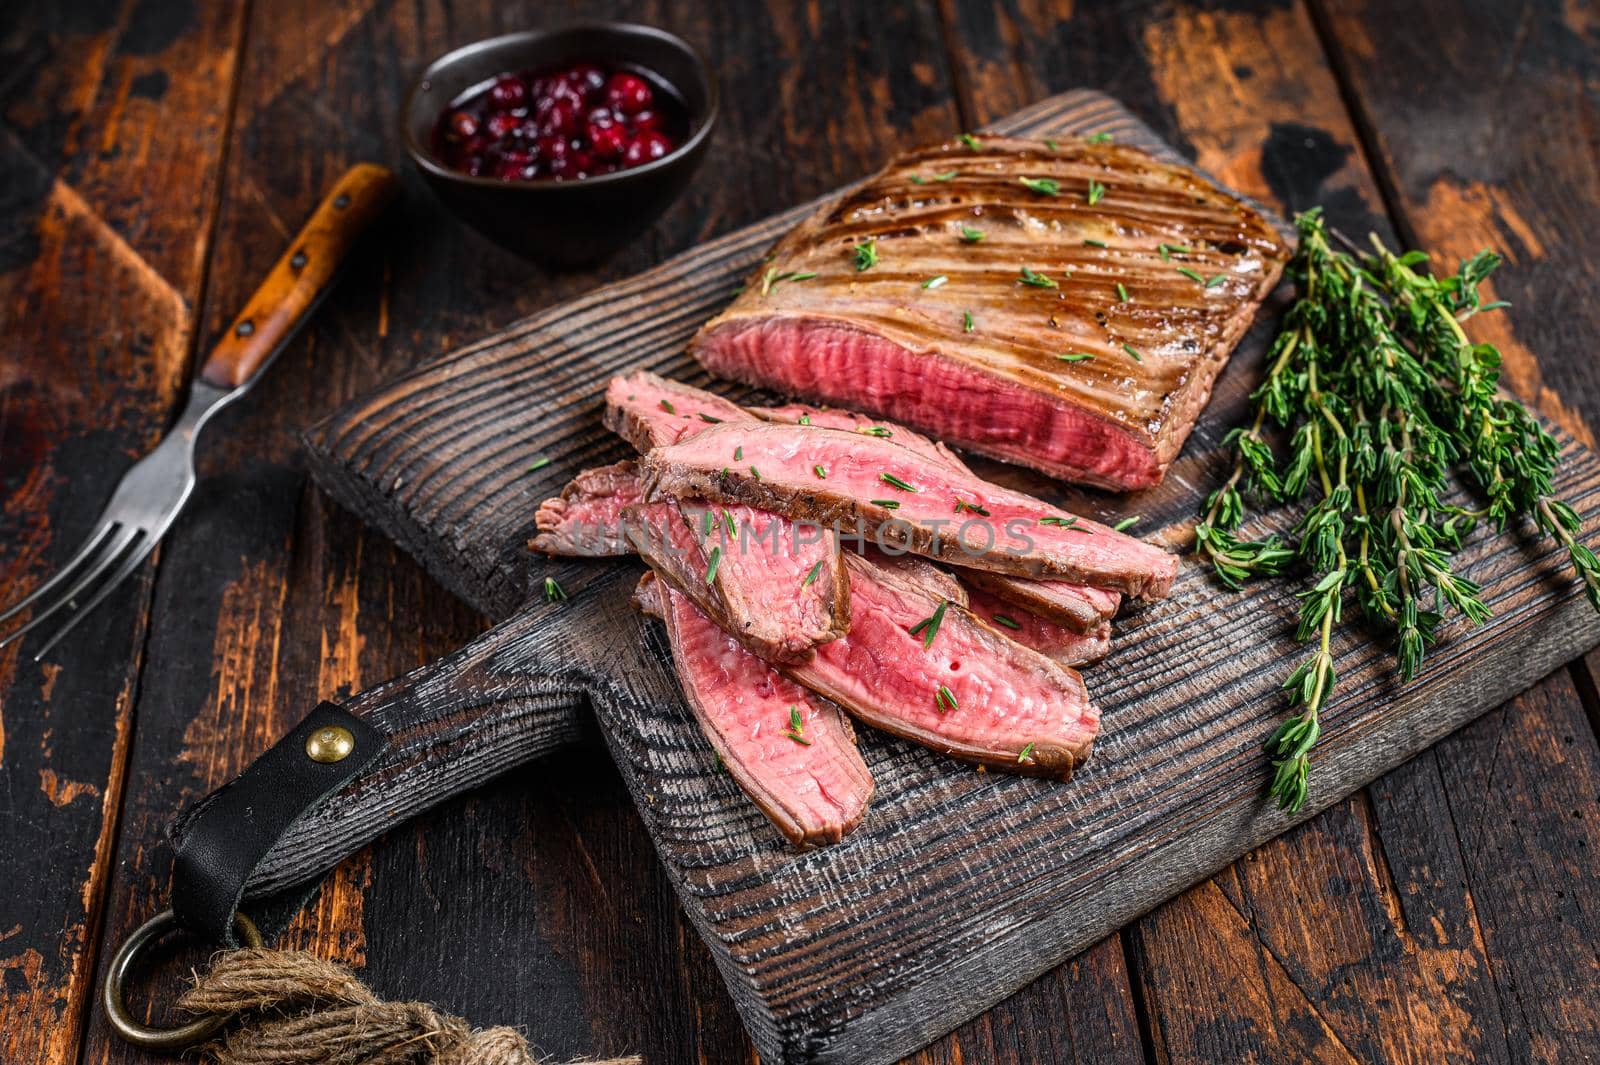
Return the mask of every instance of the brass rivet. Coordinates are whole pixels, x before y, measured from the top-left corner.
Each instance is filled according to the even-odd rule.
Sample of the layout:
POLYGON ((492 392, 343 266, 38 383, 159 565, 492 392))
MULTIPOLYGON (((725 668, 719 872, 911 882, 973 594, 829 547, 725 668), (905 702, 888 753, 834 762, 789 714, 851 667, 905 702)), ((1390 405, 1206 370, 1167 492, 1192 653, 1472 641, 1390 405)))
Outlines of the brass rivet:
POLYGON ((341 726, 327 726, 313 732, 306 741, 306 753, 313 761, 326 764, 337 763, 352 753, 355 743, 354 735, 347 729, 341 726))

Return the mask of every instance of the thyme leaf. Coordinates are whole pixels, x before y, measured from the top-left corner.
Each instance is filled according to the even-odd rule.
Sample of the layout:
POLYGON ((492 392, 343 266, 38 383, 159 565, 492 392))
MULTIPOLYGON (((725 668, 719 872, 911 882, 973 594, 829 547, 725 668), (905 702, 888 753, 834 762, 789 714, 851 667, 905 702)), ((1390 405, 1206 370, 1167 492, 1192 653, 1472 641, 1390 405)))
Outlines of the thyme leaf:
POLYGON ((1478 625, 1491 615, 1478 585, 1455 570, 1453 558, 1479 520, 1499 529, 1524 518, 1563 547, 1590 603, 1600 611, 1600 560, 1576 539, 1580 516, 1552 493, 1560 447, 1533 415, 1499 388, 1500 354, 1493 344, 1471 341, 1461 323, 1485 307, 1478 289, 1501 261, 1488 250, 1460 263, 1453 276, 1425 272, 1422 253, 1397 254, 1374 237, 1370 252, 1336 250, 1319 208, 1296 217, 1300 241, 1288 273, 1299 290, 1268 353, 1265 375, 1252 394, 1253 417, 1224 438, 1234 454, 1233 471, 1206 499, 1196 531, 1196 549, 1225 587, 1304 566, 1297 638, 1312 647, 1282 684, 1293 713, 1265 742, 1274 766, 1271 792, 1283 809, 1297 811, 1308 797, 1311 759, 1338 678, 1332 636, 1352 600, 1366 623, 1393 638, 1396 671, 1404 681, 1414 677, 1450 612, 1478 625), (1251 504, 1296 506, 1300 516, 1287 535, 1246 539, 1237 534, 1251 504), (1450 497, 1457 478, 1477 497, 1477 506, 1461 506, 1450 497))

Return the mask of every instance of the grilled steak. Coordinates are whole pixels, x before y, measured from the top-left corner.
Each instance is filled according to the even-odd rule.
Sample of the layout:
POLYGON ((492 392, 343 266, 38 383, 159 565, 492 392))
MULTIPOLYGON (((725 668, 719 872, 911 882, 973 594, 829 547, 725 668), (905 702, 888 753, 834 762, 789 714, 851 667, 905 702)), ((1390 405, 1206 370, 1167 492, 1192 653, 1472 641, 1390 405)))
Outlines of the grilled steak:
POLYGON ((647 498, 701 498, 777 511, 794 520, 863 527, 886 542, 903 543, 917 553, 974 568, 1031 577, 1061 578, 1148 598, 1165 596, 1177 571, 1177 559, 1161 549, 1060 510, 1034 498, 933 463, 884 439, 822 428, 767 424, 759 425, 712 425, 681 443, 651 450, 641 461, 647 498))
POLYGON ((970 608, 973 613, 1012 639, 1045 655, 1066 666, 1077 667, 1097 662, 1110 652, 1110 624, 1103 621, 1090 633, 1076 632, 1015 606, 980 589, 974 589, 969 594, 970 608))
MULTIPOLYGON (((778 667, 801 684, 842 706, 859 720, 956 757, 1012 771, 1066 777, 1087 758, 1100 718, 1076 672, 1003 636, 957 604, 947 604, 930 645, 925 647, 922 627, 948 600, 851 552, 843 554, 850 583, 851 624, 845 637, 820 645, 808 661, 778 667)), ((680 553, 655 551, 640 545, 654 571, 677 590, 695 599, 699 576, 680 553)), ((730 633, 729 619, 712 611, 713 620, 730 633)))
POLYGON ((954 444, 1074 481, 1125 490, 1158 484, 1194 424, 1218 372, 1282 270, 1290 249, 1259 213, 1184 167, 1168 165, 1130 148, 1063 138, 1054 149, 1042 142, 984 137, 978 147, 952 142, 902 154, 859 188, 823 208, 782 240, 729 308, 702 328, 690 345, 694 357, 716 375, 894 419, 954 444), (858 271, 853 248, 873 240, 877 263, 858 271))
POLYGON ((891 554, 870 546, 861 554, 881 568, 887 570, 903 580, 918 586, 931 595, 941 599, 946 599, 958 605, 967 606, 969 594, 967 588, 952 575, 940 567, 917 555, 905 553, 891 554))
POLYGON ((798 403, 783 406, 747 408, 749 413, 762 420, 788 424, 800 424, 862 433, 888 439, 933 461, 966 471, 967 465, 945 446, 901 426, 836 408, 816 408, 798 403))
POLYGON ((676 670, 688 705, 731 776, 790 842, 801 846, 836 843, 861 822, 874 788, 871 775, 856 747, 853 729, 838 707, 812 694, 756 657, 718 627, 689 599, 646 573, 635 596, 642 609, 664 621, 676 670))
POLYGON ((668 555, 687 577, 678 583, 702 609, 716 617, 758 655, 772 662, 793 662, 809 657, 815 645, 838 638, 848 629, 849 587, 836 541, 830 532, 808 541, 794 526, 776 515, 735 505, 719 508, 669 502, 628 507, 622 523, 633 548, 658 568, 668 555))
POLYGON ((753 417, 735 404, 711 393, 641 370, 628 375, 615 377, 608 383, 603 424, 642 452, 689 437, 705 426, 722 422, 752 422, 753 417))
POLYGON ((961 571, 961 579, 976 588, 980 588, 1008 603, 1079 633, 1095 632, 1113 617, 1120 606, 1121 596, 1115 591, 1059 580, 1035 580, 973 569, 961 571))
MULTIPOLYGON (((805 657, 817 643, 836 638, 845 630, 848 618, 848 586, 840 563, 837 537, 829 530, 798 526, 778 515, 738 505, 723 507, 715 515, 680 498, 669 507, 624 510, 624 521, 645 520, 698 561, 704 577, 704 594, 717 600, 701 602, 704 609, 718 611, 737 622, 748 644, 769 660, 782 661, 805 657), (664 516, 673 508, 680 513, 677 521, 664 516), (682 535, 685 529, 698 531, 698 538, 682 535)), ((743 409, 709 393, 643 371, 613 379, 607 389, 606 424, 641 450, 686 438, 722 422, 758 423, 743 409)), ((653 529, 627 530, 623 535, 632 539, 634 532, 651 533, 653 529)))
POLYGON ((544 501, 537 510, 535 520, 538 533, 529 544, 533 549, 554 555, 589 557, 609 557, 631 554, 632 550, 621 530, 622 508, 641 501, 643 493, 633 461, 623 461, 611 465, 582 471, 563 489, 560 496, 544 501))

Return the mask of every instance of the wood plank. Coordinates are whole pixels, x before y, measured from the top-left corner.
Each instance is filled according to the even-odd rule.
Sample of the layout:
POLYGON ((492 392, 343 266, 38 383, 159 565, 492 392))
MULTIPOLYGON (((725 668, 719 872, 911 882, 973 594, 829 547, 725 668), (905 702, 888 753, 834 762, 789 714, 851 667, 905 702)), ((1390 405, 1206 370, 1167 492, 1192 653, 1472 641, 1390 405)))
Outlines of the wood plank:
MULTIPOLYGON (((1581 439, 1592 439, 1600 408, 1594 360, 1575 356, 1600 329, 1600 310, 1580 294, 1593 288, 1600 272, 1578 234, 1600 210, 1600 187, 1581 116, 1595 75, 1593 19, 1567 4, 1539 2, 1513 6, 1459 2, 1432 5, 1403 18, 1383 4, 1320 1, 1314 4, 1324 36, 1358 104, 1359 115, 1409 239, 1448 263, 1490 246, 1508 257, 1491 288, 1513 308, 1475 323, 1472 332, 1501 347, 1511 388, 1581 439)), ((1418 841, 1449 831, 1461 840, 1463 878, 1470 887, 1506 1029, 1507 1052, 1513 1060, 1575 1060, 1593 1049, 1599 1022, 1592 1004, 1600 988, 1594 952, 1582 942, 1593 919, 1561 909, 1563 900, 1593 893, 1592 818, 1584 811, 1600 787, 1594 772, 1600 716, 1593 656, 1573 683, 1556 675, 1525 698, 1441 745, 1433 755, 1448 803, 1448 816, 1411 830, 1418 841), (1562 769, 1534 784, 1531 768, 1556 761, 1562 769), (1495 766, 1489 786, 1467 785, 1495 766)), ((1411 793, 1373 792, 1384 837, 1415 818, 1411 793)))
MULTIPOLYGON (((483 621, 439 592, 410 561, 303 484, 292 438, 311 418, 486 329, 657 262, 665 254, 858 176, 878 159, 885 129, 920 138, 956 125, 938 64, 938 27, 929 12, 829 4, 812 11, 719 2, 689 11, 654 3, 573 3, 541 7, 540 21, 619 17, 665 25, 706 46, 724 79, 723 121, 700 179, 648 236, 597 271, 555 275, 503 253, 442 212, 413 174, 388 238, 355 265, 341 288, 208 451, 192 519, 172 538, 149 643, 151 667, 139 701, 141 728, 106 936, 111 941, 163 903, 168 859, 155 842, 178 805, 227 778, 321 696, 345 694, 465 643, 483 621), (868 36, 897 43, 849 55, 842 77, 820 84, 810 74, 822 62, 838 69, 837 41, 868 36)), ((562 1056, 635 1050, 659 1062, 752 1060, 753 1052, 710 955, 687 921, 608 755, 597 741, 442 808, 347 861, 285 941, 365 966, 363 974, 381 993, 427 999, 483 1023, 521 1024, 543 1051, 562 1056)), ((496 3, 306 3, 255 5, 206 323, 220 328, 328 177, 351 159, 374 158, 407 169, 389 130, 408 76, 439 51, 477 37, 525 28, 522 19, 496 3)), ((97 1019, 85 1060, 148 1060, 114 1042, 97 1019)))
MULTIPOLYGON (((1412 924, 1388 916, 1395 901, 1369 803, 1356 797, 1336 805, 1304 828, 1266 845, 1209 884, 1195 889, 1133 926, 1141 986, 1152 1020, 1154 1049, 1166 1061, 1297 1057, 1282 1041, 1309 1037, 1312 1046, 1373 1061, 1425 1057, 1430 1046, 1493 1050, 1497 1012, 1481 940, 1471 934, 1471 896, 1455 885, 1405 900, 1412 924), (1435 931, 1442 944, 1403 935, 1407 927, 1435 931), (1471 1002, 1477 1023, 1462 1024, 1456 1003, 1471 1002), (1234 972, 1234 980, 1215 981, 1216 971, 1234 972)), ((1348 231, 1386 230, 1380 197, 1305 10, 1293 4, 1178 4, 1081 11, 1063 19, 1046 10, 966 6, 954 35, 978 103, 1039 92, 1056 78, 1076 79, 1084 63, 1229 181, 1287 212, 1323 202, 1335 224, 1348 231), (1118 59, 1102 71, 1093 61, 1039 44, 1063 40, 1086 43, 1085 51, 1118 59)), ((1399 781, 1436 779, 1426 756, 1393 775, 1399 781)), ((1459 852, 1453 847, 1426 856, 1461 867, 1459 852)), ((1395 858, 1403 873, 1420 857, 1408 846, 1395 858)), ((1435 812, 1449 819, 1442 797, 1429 792, 1435 812)))
MULTIPOLYGON (((719 776, 686 714, 665 712, 670 682, 655 672, 663 651, 652 629, 641 646, 623 605, 627 571, 611 564, 529 562, 519 576, 503 569, 530 531, 532 504, 578 467, 608 460, 621 449, 597 428, 599 387, 611 372, 638 365, 692 378, 682 341, 785 222, 782 217, 507 330, 347 407, 313 434, 313 463, 335 494, 406 542, 422 544, 431 569, 491 610, 548 572, 575 594, 569 607, 526 616, 541 638, 536 649, 507 625, 506 647, 582 674, 620 767, 759 1048, 812 1060, 880 1060, 937 1032, 1291 823, 1261 802, 1265 765, 1257 745, 1280 711, 1275 699, 1293 597, 1269 585, 1219 601, 1197 569, 1181 577, 1172 601, 1133 615, 1105 669, 1119 684, 1099 694, 1111 723, 1089 768, 1070 789, 992 775, 952 774, 947 763, 874 735, 863 744, 880 785, 875 815, 847 842, 809 859, 783 853, 761 820, 719 776), (1204 629, 1208 643, 1245 649, 1225 662, 1194 653, 1190 642, 1204 629), (985 857, 951 877, 952 862, 978 849, 985 857), (1191 671, 1179 686, 1162 666, 1179 660, 1191 671), (510 419, 525 429, 514 441, 498 429, 510 419), (535 453, 553 459, 551 467, 529 472, 535 453), (898 977, 914 971, 915 992, 898 977)), ((1463 559, 1489 585, 1506 623, 1456 637, 1440 648, 1426 680, 1400 690, 1389 679, 1384 650, 1350 635, 1340 640, 1348 710, 1328 725, 1320 767, 1323 806, 1539 677, 1600 632, 1600 626, 1570 585, 1540 575, 1557 560, 1504 539, 1483 539, 1463 559)), ((1209 450, 1242 403, 1265 339, 1260 330, 1235 358, 1196 441, 1165 487, 1119 502, 1171 536, 1193 516, 1193 482, 1217 464, 1209 450)), ((1118 114, 1101 96, 1080 94, 1047 101, 1015 119, 1017 129, 1071 130, 1118 114)), ((1561 471, 1577 492, 1594 460, 1574 447, 1561 471)), ((1132 143, 1150 135, 1125 118, 1115 128, 1132 143)), ((1079 494, 1068 498, 1104 512, 1109 503, 1079 494)))
MULTIPOLYGON (((0 83, 0 326, 7 352, 0 369, 0 602, 9 603, 48 578, 79 546, 129 460, 152 445, 173 411, 188 362, 210 235, 243 5, 217 2, 200 8, 153 5, 7 5, 0 18, 5 73, 0 83)), ((58 1065, 75 1061, 91 988, 98 926, 112 859, 146 624, 149 566, 37 665, 31 659, 44 640, 36 634, 0 653, 0 769, 7 783, 5 813, 0 819, 0 876, 8 886, 0 914, 0 1060, 58 1065)))
MULTIPOLYGON (((1315 974, 1342 970, 1384 983, 1400 979, 1405 993, 1380 999, 1406 1014, 1403 1026, 1349 1018, 1340 1030, 1359 1046, 1383 1034, 1385 1057, 1402 1057, 1407 1038, 1471 1045, 1484 1061, 1504 1057, 1487 951, 1475 927, 1474 896, 1462 877, 1440 873, 1466 864, 1454 835, 1450 808, 1439 788, 1436 758, 1431 752, 1374 785, 1372 802, 1341 804, 1316 823, 1332 822, 1323 833, 1306 830, 1269 845, 1236 868, 1232 880, 1241 881, 1262 867, 1287 867, 1286 848, 1299 877, 1256 887, 1251 938, 1230 941, 1241 952, 1284 950, 1305 972, 1307 994, 1325 994, 1315 974), (1348 892, 1336 902, 1323 896, 1311 919, 1332 928, 1356 928, 1366 919, 1386 929, 1385 910, 1396 910, 1396 950, 1377 939, 1356 968, 1347 947, 1300 934, 1298 921, 1307 904, 1298 883, 1349 884, 1342 844, 1380 835, 1383 841, 1368 849, 1359 884, 1399 884, 1399 895, 1381 909, 1372 907, 1386 892, 1348 892), (1442 951, 1457 962, 1430 969, 1426 959, 1442 951), (1472 1003, 1468 1024, 1455 1014, 1457 1002, 1472 1003), (1444 983, 1425 986, 1434 972, 1444 983), (1337 846, 1313 846, 1322 837, 1337 846)), ((1125 33, 1141 37, 1152 78, 1164 84, 1157 111, 1169 109, 1202 160, 1227 157, 1188 129, 1225 115, 1224 141, 1258 136, 1261 150, 1242 152, 1259 177, 1230 176, 1261 195, 1260 178, 1270 182, 1271 200, 1291 207, 1324 201, 1340 226, 1352 232, 1381 227, 1381 207, 1362 165, 1360 142, 1343 117, 1306 21, 1278 5, 1180 5, 1169 14, 1121 10, 1107 27, 1079 18, 1069 26, 1028 25, 1025 33, 988 30, 969 17, 963 40, 1015 39, 1020 52, 1031 42, 1090 37, 1111 55, 1109 39, 1125 33)), ((1158 927, 1175 935, 1166 951, 1149 921, 1139 927, 1148 956, 1195 981, 1220 960, 1187 955, 1188 942, 1204 928, 1208 915, 1197 890, 1191 907, 1169 904, 1158 927)), ((1427 26, 1386 9, 1384 20, 1355 19, 1376 40, 1416 33, 1415 52, 1436 58, 1427 26)), ((1167 1057, 1204 1059, 1217 1048, 1197 1045, 1198 1032, 1159 1031, 1167 1057)), ((992 73, 1016 66, 988 55, 978 62, 976 81, 992 93, 1000 84, 992 73)), ((1389 107, 1403 126, 1415 112, 1412 85, 1397 86, 1389 107)), ((1454 17, 1453 34, 1492 26, 1493 21, 1454 17)), ((1141 81, 1138 61, 1117 64, 1121 84, 1141 81)), ((1390 80, 1420 78, 1415 66, 1387 65, 1390 80)), ((1186 1002, 1193 993, 1190 983, 1174 982, 1169 997, 1186 1002)), ((1452 216, 1434 213, 1438 229, 1460 232, 1452 216)), ((1162 994, 1144 971, 1147 993, 1159 1008, 1162 994)), ((1530 47, 1528 55, 1562 55, 1559 49, 1530 47)), ((1500 105, 1486 98, 1479 113, 1493 114, 1500 105)), ((1428 72, 1448 79, 1459 74, 1440 68, 1428 72)), ((1575 381, 1572 396, 1594 394, 1575 381)), ((1560 405, 1548 404, 1545 412, 1561 417, 1560 405)), ((1559 360, 1572 363, 1589 373, 1586 360, 1559 360)), ((1566 92, 1576 82, 1553 78, 1566 92)), ((1481 245, 1450 249, 1460 255, 1481 245)))

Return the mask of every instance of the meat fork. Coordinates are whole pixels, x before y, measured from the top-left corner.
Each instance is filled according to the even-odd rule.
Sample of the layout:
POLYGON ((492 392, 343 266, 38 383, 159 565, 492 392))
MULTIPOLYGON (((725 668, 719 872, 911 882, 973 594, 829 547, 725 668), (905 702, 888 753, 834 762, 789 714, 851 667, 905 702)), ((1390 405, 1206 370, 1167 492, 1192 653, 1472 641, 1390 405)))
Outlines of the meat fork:
POLYGON ((373 164, 357 164, 339 179, 200 367, 180 417, 155 448, 125 473, 87 540, 56 575, 0 613, 0 625, 38 603, 42 608, 0 641, 0 649, 66 610, 62 623, 33 656, 37 662, 141 565, 172 524, 197 483, 193 460, 196 437, 212 416, 247 392, 331 288, 338 268, 355 242, 395 196, 399 185, 390 170, 373 164))

